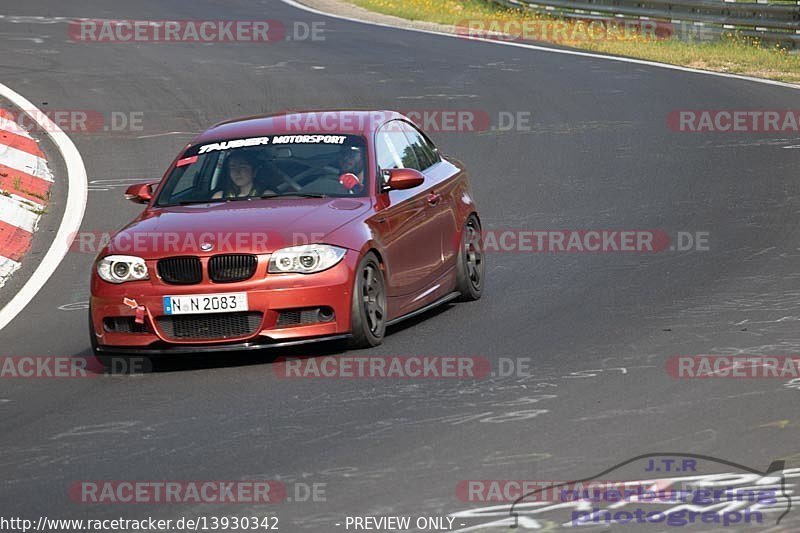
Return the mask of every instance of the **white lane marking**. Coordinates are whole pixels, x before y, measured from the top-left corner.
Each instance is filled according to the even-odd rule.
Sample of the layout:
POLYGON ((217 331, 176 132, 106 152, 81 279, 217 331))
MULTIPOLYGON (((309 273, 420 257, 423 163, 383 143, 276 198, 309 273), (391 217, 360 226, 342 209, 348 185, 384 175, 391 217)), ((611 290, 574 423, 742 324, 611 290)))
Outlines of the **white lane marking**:
POLYGON ((49 439, 53 440, 65 437, 81 436, 99 434, 112 434, 116 433, 127 434, 129 429, 141 423, 138 421, 122 421, 118 422, 110 422, 101 424, 80 426, 73 428, 66 432, 57 434, 49 439))
POLYGON ((188 132, 177 131, 168 132, 155 134, 152 134, 137 136, 136 139, 140 139, 155 138, 164 136, 177 135, 195 135, 194 133, 188 132))
POLYGON ((284 4, 315 14, 352 22, 366 24, 379 27, 390 28, 472 41, 478 41, 498 45, 509 46, 559 54, 576 56, 635 64, 686 72, 741 80, 799 90, 800 85, 736 74, 709 71, 639 59, 603 55, 595 53, 551 48, 544 46, 482 38, 468 37, 456 34, 422 29, 398 26, 370 21, 329 13, 304 5, 293 0, 281 0, 284 4))
POLYGON ((36 230, 40 214, 34 212, 35 206, 26 204, 4 195, 0 195, 0 221, 32 233, 36 230))
POLYGON ((51 276, 67 253, 72 240, 79 230, 85 211, 87 199, 87 175, 81 155, 69 137, 42 112, 35 108, 31 102, 0 82, 0 95, 10 101, 17 107, 24 110, 34 110, 32 118, 50 137, 62 155, 66 166, 68 181, 68 194, 61 223, 49 249, 32 275, 20 290, 0 311, 0 331, 15 318, 35 296, 51 276))
POLYGON ((89 308, 89 301, 81 301, 62 305, 57 308, 61 311, 65 311, 86 310, 89 308))
POLYGON ((93 180, 89 182, 88 189, 90 191, 108 191, 117 188, 126 188, 133 184, 152 182, 153 178, 121 178, 117 179, 109 179, 93 180))
POLYGON ((12 260, 3 256, 0 256, 0 288, 4 285, 10 275, 18 269, 21 265, 20 263, 12 260))
POLYGON ((53 176, 47 165, 46 160, 40 157, 18 149, 0 143, 0 164, 4 165, 11 168, 34 176, 48 181, 53 182, 53 176))
POLYGON ((53 24, 63 22, 70 22, 76 19, 69 17, 55 17, 33 16, 0 15, 0 19, 13 23, 22 23, 29 24, 33 23, 48 24, 53 24))
POLYGON ((12 120, 5 117, 0 116, 0 130, 15 134, 29 139, 33 139, 32 138, 28 131, 24 128, 12 120))

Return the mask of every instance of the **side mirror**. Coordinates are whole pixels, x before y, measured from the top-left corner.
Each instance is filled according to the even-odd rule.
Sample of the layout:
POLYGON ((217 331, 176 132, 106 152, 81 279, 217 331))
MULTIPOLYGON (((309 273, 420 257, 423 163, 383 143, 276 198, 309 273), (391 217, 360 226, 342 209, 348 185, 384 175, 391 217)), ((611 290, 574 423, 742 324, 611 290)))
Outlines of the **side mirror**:
POLYGON ((138 183, 140 184, 135 184, 128 187, 125 193, 125 198, 135 203, 142 204, 146 204, 150 202, 152 198, 153 188, 154 183, 138 183))
POLYGON ((405 169, 393 169, 384 171, 385 182, 384 190, 404 190, 417 187, 424 183, 424 175, 416 169, 403 168, 405 169))

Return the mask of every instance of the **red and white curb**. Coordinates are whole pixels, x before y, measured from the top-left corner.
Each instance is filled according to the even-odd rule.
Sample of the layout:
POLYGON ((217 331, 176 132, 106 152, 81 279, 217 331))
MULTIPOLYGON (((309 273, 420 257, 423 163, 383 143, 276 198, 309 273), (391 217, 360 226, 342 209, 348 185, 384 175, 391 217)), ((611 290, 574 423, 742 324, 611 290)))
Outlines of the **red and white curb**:
POLYGON ((0 288, 21 265, 22 258, 29 248, 32 237, 38 226, 39 219, 45 211, 50 188, 53 182, 53 176, 48 166, 47 161, 37 143, 28 132, 13 120, 13 113, 0 107, 0 288))
MULTIPOLYGON (((20 260, 29 247, 32 235, 46 206, 53 177, 44 155, 33 138, 13 120, 13 113, 0 111, 0 229, 0 286, 20 264, 20 260)), ((63 215, 57 231, 46 252, 31 275, 20 289, 0 310, 0 330, 10 323, 31 301, 60 265, 81 225, 87 202, 87 177, 82 158, 76 147, 63 130, 28 100, 0 82, 0 96, 29 116, 37 131, 46 132, 60 154, 66 169, 67 191, 63 215)))

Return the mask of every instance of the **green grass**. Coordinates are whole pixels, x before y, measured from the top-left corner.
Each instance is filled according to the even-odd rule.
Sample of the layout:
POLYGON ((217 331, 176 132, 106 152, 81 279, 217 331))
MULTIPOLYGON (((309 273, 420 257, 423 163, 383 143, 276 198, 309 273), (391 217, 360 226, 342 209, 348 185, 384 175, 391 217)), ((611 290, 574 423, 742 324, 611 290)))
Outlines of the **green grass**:
MULTIPOLYGON (((650 39, 643 36, 635 36, 622 39, 588 39, 584 37, 575 39, 567 38, 562 34, 555 42, 560 45, 596 52, 649 60, 713 71, 734 73, 783 81, 800 83, 800 55, 778 47, 765 48, 756 40, 732 35, 717 41, 707 42, 683 42, 675 40, 650 39)), ((551 27, 555 24, 554 19, 530 12, 503 8, 484 0, 347 0, 354 4, 373 11, 413 20, 465 26, 468 21, 484 21, 484 28, 491 29, 489 21, 496 21, 495 27, 505 27, 504 24, 511 23, 517 28, 521 22, 532 22, 541 27, 551 27)), ((581 32, 574 32, 575 24, 569 21, 571 30, 568 35, 581 37, 581 32)))
POLYGON ((32 191, 25 189, 19 189, 20 192, 30 196, 46 202, 49 198, 49 190, 47 195, 45 195, 32 191))

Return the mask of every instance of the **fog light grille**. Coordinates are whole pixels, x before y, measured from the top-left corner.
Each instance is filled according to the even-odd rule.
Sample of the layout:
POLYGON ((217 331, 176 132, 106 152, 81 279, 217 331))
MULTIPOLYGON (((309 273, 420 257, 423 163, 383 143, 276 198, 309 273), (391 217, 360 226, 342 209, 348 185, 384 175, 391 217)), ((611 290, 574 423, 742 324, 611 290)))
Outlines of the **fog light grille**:
POLYGON ((329 307, 316 307, 314 308, 301 308, 284 310, 280 311, 276 327, 285 327, 300 326, 333 321, 335 317, 333 309, 329 307))

